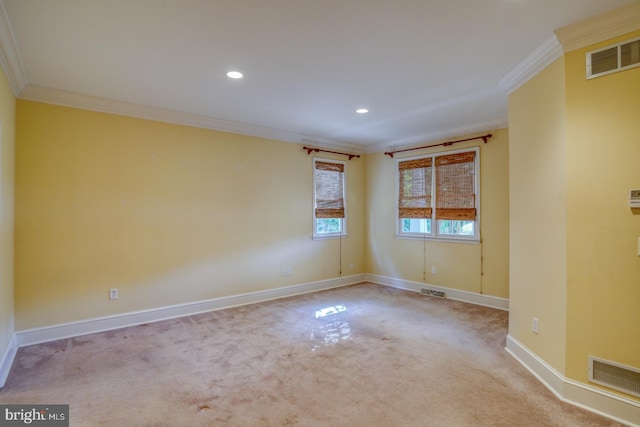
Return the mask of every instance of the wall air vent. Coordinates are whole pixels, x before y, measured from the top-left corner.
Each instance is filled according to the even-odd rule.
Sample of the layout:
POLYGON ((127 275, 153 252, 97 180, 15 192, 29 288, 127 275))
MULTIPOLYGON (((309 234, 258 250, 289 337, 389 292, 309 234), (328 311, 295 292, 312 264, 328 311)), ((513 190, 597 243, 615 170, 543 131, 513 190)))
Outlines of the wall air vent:
POLYGON ((640 397, 640 369, 630 367, 618 363, 597 358, 593 356, 589 356, 589 381, 598 384, 635 396, 640 397))
POLYGON ((640 38, 638 38, 596 50, 587 53, 586 57, 587 79, 602 76, 621 71, 640 66, 640 38))
POLYGON ((426 295, 441 298, 446 298, 446 294, 444 292, 431 289, 423 288, 421 288, 421 293, 426 295))

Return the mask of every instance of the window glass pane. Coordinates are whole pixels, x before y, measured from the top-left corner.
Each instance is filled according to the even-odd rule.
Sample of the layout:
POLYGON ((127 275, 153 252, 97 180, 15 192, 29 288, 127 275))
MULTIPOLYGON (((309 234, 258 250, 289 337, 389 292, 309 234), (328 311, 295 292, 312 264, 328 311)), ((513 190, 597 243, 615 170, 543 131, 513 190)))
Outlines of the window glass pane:
POLYGON ((417 218, 419 219, 411 218, 403 218, 402 221, 402 232, 411 233, 431 233, 431 220, 427 219, 417 218))
POLYGON ((322 218, 316 220, 316 233, 321 234, 338 233, 342 233, 342 219, 338 218, 322 218))
POLYGON ((474 236, 474 231, 475 221, 446 220, 438 220, 438 234, 450 235, 467 236, 474 236))

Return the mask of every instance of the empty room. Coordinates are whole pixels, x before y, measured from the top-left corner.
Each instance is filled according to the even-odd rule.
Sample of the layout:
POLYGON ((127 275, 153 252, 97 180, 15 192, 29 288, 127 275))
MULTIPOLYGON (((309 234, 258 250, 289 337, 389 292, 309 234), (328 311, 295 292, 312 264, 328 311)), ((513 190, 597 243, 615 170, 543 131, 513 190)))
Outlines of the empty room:
POLYGON ((71 0, 0 0, 0 425, 133 426, 640 426, 640 0, 343 1, 71 0))

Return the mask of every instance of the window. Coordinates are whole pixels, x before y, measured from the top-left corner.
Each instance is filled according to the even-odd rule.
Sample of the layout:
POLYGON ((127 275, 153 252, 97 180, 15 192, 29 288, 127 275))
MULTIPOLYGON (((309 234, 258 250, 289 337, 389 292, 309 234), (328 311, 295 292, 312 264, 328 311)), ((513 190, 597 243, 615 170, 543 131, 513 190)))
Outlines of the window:
POLYGON ((398 236, 469 240, 479 240, 478 200, 479 150, 475 149, 430 155, 419 158, 398 161, 398 232, 398 236))
POLYGON ((314 159, 314 215, 313 219, 314 225, 313 237, 329 237, 345 235, 345 199, 344 195, 345 189, 345 163, 331 160, 314 159))

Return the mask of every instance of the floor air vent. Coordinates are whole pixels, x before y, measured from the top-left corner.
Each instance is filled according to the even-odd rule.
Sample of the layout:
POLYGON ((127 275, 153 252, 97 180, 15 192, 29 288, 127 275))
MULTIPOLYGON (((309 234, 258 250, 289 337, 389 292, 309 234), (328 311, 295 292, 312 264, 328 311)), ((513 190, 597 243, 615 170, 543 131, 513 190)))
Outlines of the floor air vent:
POLYGON ((445 298, 446 296, 445 292, 433 290, 432 289, 422 288, 421 291, 421 293, 426 295, 441 298, 445 298))
POLYGON ((640 397, 640 370, 620 364, 591 356, 589 356, 589 381, 598 384, 627 393, 635 396, 640 397))
POLYGON ((634 39, 593 51, 587 53, 586 59, 587 63, 587 77, 588 79, 613 73, 640 66, 640 39, 634 39))

